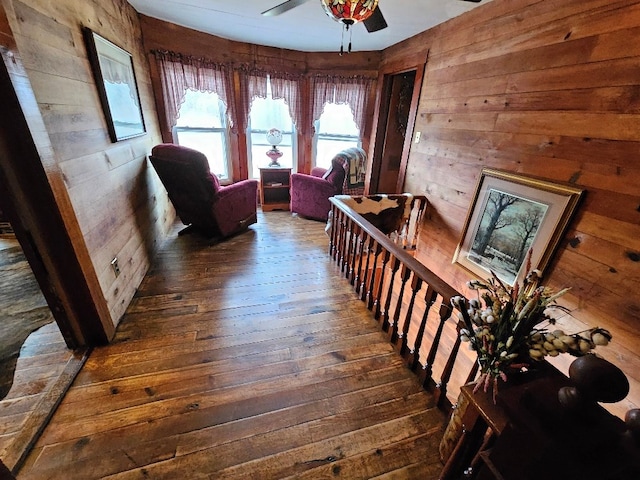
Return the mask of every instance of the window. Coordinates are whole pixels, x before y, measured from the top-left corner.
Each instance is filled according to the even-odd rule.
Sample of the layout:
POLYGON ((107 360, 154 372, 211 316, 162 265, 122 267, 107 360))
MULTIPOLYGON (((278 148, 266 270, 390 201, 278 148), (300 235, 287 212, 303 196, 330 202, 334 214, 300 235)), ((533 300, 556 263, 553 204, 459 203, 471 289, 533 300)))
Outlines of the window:
POLYGON ((270 82, 267 82, 267 98, 256 98, 252 101, 248 124, 249 162, 249 169, 251 178, 259 178, 259 168, 269 166, 270 160, 265 153, 273 147, 266 141, 266 132, 272 128, 276 128, 282 131, 282 141, 277 147, 283 154, 277 162, 283 167, 290 168, 296 172, 296 138, 295 131, 288 107, 283 99, 274 100, 271 95, 270 82))
POLYGON ((356 125, 349 105, 343 104, 326 103, 320 118, 315 124, 314 153, 315 166, 329 169, 331 165, 331 160, 337 153, 346 148, 355 147, 360 147, 360 132, 356 125))
POLYGON ((209 162, 210 170, 223 182, 231 182, 231 177, 228 150, 226 113, 226 107, 215 93, 187 90, 184 103, 180 107, 178 120, 174 130, 174 139, 178 144, 193 148, 205 154, 209 162))

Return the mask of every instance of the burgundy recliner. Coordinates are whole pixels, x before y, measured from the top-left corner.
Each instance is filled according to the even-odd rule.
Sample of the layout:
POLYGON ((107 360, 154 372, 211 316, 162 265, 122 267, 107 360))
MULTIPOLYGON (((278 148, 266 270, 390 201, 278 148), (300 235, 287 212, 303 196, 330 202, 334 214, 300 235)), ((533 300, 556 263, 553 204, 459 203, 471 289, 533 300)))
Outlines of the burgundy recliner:
POLYGON ((291 185, 290 189, 291 199, 290 205, 292 213, 296 213, 304 217, 317 220, 327 221, 329 212, 331 208, 329 198, 342 193, 346 173, 342 159, 337 156, 332 159, 332 165, 328 170, 321 167, 313 168, 310 175, 298 173, 291 174, 291 185))
POLYGON ((150 160, 166 190, 179 218, 187 226, 181 233, 190 228, 196 229, 209 237, 228 237, 245 229, 250 225, 257 222, 257 194, 258 184, 257 180, 244 180, 228 186, 221 186, 217 177, 210 172, 208 160, 203 153, 187 147, 174 144, 161 144, 153 147, 150 160))

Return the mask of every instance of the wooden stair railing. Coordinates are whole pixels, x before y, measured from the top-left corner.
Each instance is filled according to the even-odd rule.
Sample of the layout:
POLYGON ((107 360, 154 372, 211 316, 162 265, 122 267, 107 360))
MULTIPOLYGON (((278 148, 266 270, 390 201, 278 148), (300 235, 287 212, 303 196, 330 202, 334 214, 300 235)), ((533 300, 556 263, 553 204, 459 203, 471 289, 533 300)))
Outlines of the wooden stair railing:
MULTIPOLYGON (((408 368, 417 375, 425 389, 433 393, 438 407, 448 412, 452 405, 447 396, 448 386, 456 361, 460 344, 459 335, 455 335, 454 344, 442 349, 442 339, 446 324, 459 329, 457 317, 452 317, 451 298, 459 294, 456 290, 414 258, 403 246, 406 242, 397 243, 380 231, 362 216, 339 199, 331 198, 332 205, 329 255, 380 324, 382 330, 387 333, 390 342, 404 359, 408 368), (434 378, 434 365, 438 359, 444 367, 439 370, 439 378, 434 378), (410 329, 415 331, 413 338, 409 338, 410 329), (421 301, 421 308, 415 307, 421 301)), ((413 197, 412 207, 419 210, 418 222, 426 204, 426 197, 413 197)), ((474 379, 476 371, 474 367, 466 379, 474 379)))

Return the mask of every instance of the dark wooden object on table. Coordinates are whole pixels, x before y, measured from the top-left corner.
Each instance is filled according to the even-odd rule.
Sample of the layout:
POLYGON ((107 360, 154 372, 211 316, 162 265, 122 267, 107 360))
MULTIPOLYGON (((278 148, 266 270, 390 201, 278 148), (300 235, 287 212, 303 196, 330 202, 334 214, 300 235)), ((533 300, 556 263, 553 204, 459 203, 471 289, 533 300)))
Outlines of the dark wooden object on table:
POLYGON ((479 392, 473 393, 473 385, 463 386, 461 392, 469 402, 463 417, 463 433, 442 472, 441 479, 484 479, 525 480, 543 478, 550 480, 580 479, 585 480, 618 480, 640 478, 640 445, 633 437, 621 419, 611 414, 595 402, 584 404, 576 408, 563 407, 558 398, 558 390, 571 385, 572 381, 548 365, 542 373, 534 372, 530 380, 515 384, 503 384, 495 405, 490 393, 479 392))
POLYGON ((290 206, 290 184, 291 168, 267 167, 260 169, 260 199, 263 212, 275 210, 289 210, 290 206))

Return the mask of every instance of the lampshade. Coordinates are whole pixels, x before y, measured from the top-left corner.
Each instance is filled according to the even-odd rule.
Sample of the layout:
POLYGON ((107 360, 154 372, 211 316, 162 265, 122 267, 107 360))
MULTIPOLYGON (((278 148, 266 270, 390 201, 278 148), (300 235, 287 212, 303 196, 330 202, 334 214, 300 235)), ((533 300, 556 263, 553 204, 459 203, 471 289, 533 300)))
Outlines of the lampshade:
POLYGON ((282 133, 279 129, 275 128, 271 128, 271 129, 267 131, 266 136, 267 141, 275 148, 275 146, 281 143, 282 139, 282 133))
POLYGON ((355 23, 364 21, 372 15, 378 4, 378 0, 321 0, 324 9, 328 16, 339 22, 341 22, 347 25, 351 25, 355 23))

